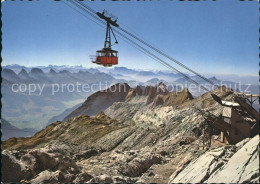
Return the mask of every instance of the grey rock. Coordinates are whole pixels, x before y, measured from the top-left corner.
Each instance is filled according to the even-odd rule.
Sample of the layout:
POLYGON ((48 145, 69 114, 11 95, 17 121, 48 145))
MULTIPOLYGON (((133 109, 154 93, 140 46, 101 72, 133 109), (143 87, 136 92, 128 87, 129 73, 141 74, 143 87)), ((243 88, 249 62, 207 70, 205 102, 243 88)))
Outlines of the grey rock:
POLYGON ((158 155, 151 155, 153 156, 148 156, 141 158, 136 158, 134 159, 121 170, 122 174, 128 176, 132 177, 136 177, 140 176, 145 172, 154 164, 159 164, 161 161, 161 157, 158 155))
POLYGON ((76 176, 76 179, 72 182, 74 183, 78 183, 87 182, 93 178, 93 176, 92 176, 87 173, 80 173, 80 174, 76 176))
POLYGON ((26 168, 25 164, 18 160, 12 155, 8 152, 7 151, 3 151, 2 154, 2 158, 1 162, 2 168, 1 167, 2 182, 18 182, 23 179, 27 179, 31 177, 32 174, 30 169, 26 168))
POLYGON ((33 179, 29 181, 31 182, 29 183, 55 183, 59 182, 60 183, 64 182, 68 182, 63 172, 59 171, 59 170, 54 172, 47 170, 46 170, 42 172, 33 179))
POLYGON ((113 183, 113 179, 109 176, 105 174, 95 177, 88 182, 92 183, 113 183))
POLYGON ((246 183, 255 181, 259 181, 259 156, 258 152, 259 148, 259 136, 256 136, 249 141, 247 140, 237 144, 237 148, 241 149, 234 149, 234 146, 229 146, 217 148, 208 151, 199 157, 200 158, 195 159, 178 173, 174 173, 169 183, 200 183, 204 182, 209 183, 246 183), (244 146, 240 146, 244 144, 244 146))

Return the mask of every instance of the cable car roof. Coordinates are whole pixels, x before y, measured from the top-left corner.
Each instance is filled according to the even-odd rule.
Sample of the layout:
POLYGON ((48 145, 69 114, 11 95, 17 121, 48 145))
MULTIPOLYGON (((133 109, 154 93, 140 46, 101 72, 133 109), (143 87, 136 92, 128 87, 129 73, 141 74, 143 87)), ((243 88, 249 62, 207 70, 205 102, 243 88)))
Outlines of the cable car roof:
POLYGON ((95 52, 111 52, 118 53, 118 51, 110 49, 109 50, 107 49, 101 49, 103 50, 98 50, 95 52))

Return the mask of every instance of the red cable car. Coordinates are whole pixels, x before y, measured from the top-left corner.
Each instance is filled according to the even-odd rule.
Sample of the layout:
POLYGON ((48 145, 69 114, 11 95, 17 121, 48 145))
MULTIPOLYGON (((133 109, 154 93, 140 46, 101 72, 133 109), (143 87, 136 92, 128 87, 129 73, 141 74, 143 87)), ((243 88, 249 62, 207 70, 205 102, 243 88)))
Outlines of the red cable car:
POLYGON ((117 51, 110 49, 110 50, 103 48, 105 49, 99 50, 96 52, 96 56, 95 61, 92 61, 92 62, 100 65, 107 66, 117 65, 118 63, 118 56, 117 58, 118 51, 117 51))
POLYGON ((104 48, 101 50, 96 51, 96 55, 93 59, 92 57, 92 62, 98 64, 98 65, 102 65, 106 67, 108 67, 119 64, 118 63, 118 51, 114 50, 111 49, 111 33, 110 35, 111 31, 116 41, 115 44, 119 43, 118 42, 112 29, 111 26, 112 25, 116 27, 120 26, 116 23, 116 20, 114 21, 111 20, 111 17, 107 17, 103 14, 105 14, 105 11, 102 12, 104 13, 101 13, 97 12, 97 15, 101 18, 105 20, 106 20, 107 24, 106 33, 106 37, 104 45, 104 48))

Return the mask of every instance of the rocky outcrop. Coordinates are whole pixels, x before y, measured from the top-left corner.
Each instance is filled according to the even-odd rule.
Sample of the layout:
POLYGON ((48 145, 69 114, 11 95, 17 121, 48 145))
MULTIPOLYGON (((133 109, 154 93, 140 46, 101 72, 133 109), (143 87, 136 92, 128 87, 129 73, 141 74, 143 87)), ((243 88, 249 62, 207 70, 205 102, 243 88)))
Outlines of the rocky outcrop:
POLYGON ((133 89, 130 89, 125 101, 123 102, 117 102, 113 103, 110 107, 106 109, 105 113, 114 118, 118 118, 122 120, 128 120, 132 119, 135 114, 139 111, 150 108, 154 108, 158 106, 163 105, 164 101, 163 102, 163 97, 169 93, 166 87, 163 83, 158 84, 160 85, 154 86, 146 86, 144 90, 139 86, 133 89))
POLYGON ((94 116, 98 113, 102 111, 104 111, 115 102, 119 102, 124 101, 130 89, 129 85, 125 83, 126 84, 118 84, 114 85, 107 89, 102 91, 99 91, 95 93, 88 97, 86 101, 78 108, 65 117, 63 121, 66 121, 72 118, 80 115, 83 114, 90 116, 94 116))
POLYGON ((152 108, 155 108, 156 107, 164 104, 164 95, 157 95, 153 101, 151 105, 152 108))
POLYGON ((146 108, 146 106, 147 96, 141 96, 137 95, 137 96, 132 97, 128 100, 124 102, 116 102, 114 103, 109 107, 105 110, 105 113, 111 117, 116 119, 125 120, 131 120, 136 113, 141 110, 145 108, 146 108))
POLYGON ((144 90, 139 86, 133 89, 130 89, 128 94, 124 102, 117 102, 113 103, 110 107, 106 109, 105 113, 114 118, 118 118, 122 120, 129 120, 133 118, 133 117, 137 112, 151 107, 154 108, 158 106, 163 104, 163 97, 170 92, 166 89, 166 86, 162 83, 161 83, 156 86, 146 86, 144 90))
POLYGON ((162 160, 160 156, 158 155, 154 155, 146 157, 145 156, 142 158, 136 158, 134 159, 128 164, 122 168, 121 173, 124 175, 132 177, 136 177, 140 176, 145 172, 154 164, 159 164, 161 161, 162 160))
POLYGON ((145 88, 144 93, 145 96, 148 96, 146 104, 149 104, 153 102, 157 95, 163 95, 163 96, 168 94, 169 93, 165 84, 161 83, 160 83, 156 86, 149 86, 145 88))
POLYGON ((151 105, 152 109, 153 108, 160 106, 177 106, 189 101, 193 99, 192 95, 191 94, 188 90, 187 88, 186 88, 181 91, 176 91, 166 94, 160 94, 155 97, 151 105))
POLYGON ((32 179, 31 182, 35 183, 42 182, 67 181, 61 178, 65 178, 64 177, 62 172, 68 172, 72 174, 75 174, 79 172, 79 168, 73 160, 67 156, 61 154, 45 148, 44 149, 34 150, 12 151, 14 152, 6 151, 2 152, 2 182, 19 182, 22 180, 28 180, 32 179))
POLYGON ((235 146, 227 146, 214 149, 208 151, 196 159, 192 160, 189 164, 180 171, 174 172, 169 183, 234 183, 258 183, 260 175, 259 172, 259 156, 258 152, 259 146, 259 137, 258 135, 251 139, 252 140, 247 139, 239 143, 235 146))
POLYGON ((185 102, 193 99, 192 95, 191 94, 187 88, 186 88, 181 91, 175 91, 165 96, 164 95, 163 102, 164 100, 163 106, 174 106, 179 105, 185 102))
POLYGON ((125 100, 126 102, 130 101, 133 97, 137 96, 141 96, 143 92, 142 88, 139 86, 135 87, 137 88, 131 89, 130 89, 127 95, 125 100))
POLYGON ((259 136, 257 135, 247 143, 241 148, 239 149, 241 143, 237 145, 237 147, 238 151, 233 155, 224 166, 216 170, 216 172, 210 176, 207 180, 207 182, 212 183, 221 182, 226 183, 230 182, 231 183, 258 183, 260 179, 259 168, 259 136))
POLYGON ((90 183, 113 183, 113 181, 112 177, 109 176, 105 174, 103 174, 101 175, 96 177, 91 180, 90 183))
POLYGON ((77 116, 83 114, 90 116, 96 115, 98 113, 105 110, 115 102, 125 101, 124 100, 130 89, 129 85, 125 83, 126 84, 118 84, 114 85, 107 89, 102 91, 99 91, 88 97, 86 101, 78 108, 71 113, 66 117, 65 116, 64 121, 66 121, 69 119, 77 116))
POLYGON ((58 170, 53 172, 53 171, 46 170, 42 172, 41 173, 31 180, 30 179, 30 183, 36 183, 34 184, 39 183, 63 183, 71 181, 68 179, 70 178, 66 178, 65 174, 62 172, 58 170))
POLYGON ((25 165, 24 165, 12 155, 8 152, 6 151, 1 152, 2 156, 1 161, 2 165, 1 176, 2 176, 1 180, 4 182, 17 182, 23 179, 26 179, 32 177, 32 174, 30 170, 25 167, 25 165))
MULTIPOLYGON (((90 116, 95 115, 100 111, 106 111, 104 112, 113 118, 124 120, 132 119, 136 112, 148 108, 155 108, 159 106, 174 106, 179 105, 192 99, 193 98, 189 91, 186 89, 169 93, 165 84, 160 83, 155 86, 146 86, 144 90, 139 86, 135 88, 131 88, 127 85, 125 89, 126 93, 122 93, 121 90, 116 91, 109 89, 105 91, 109 92, 100 91, 90 96, 83 104, 64 119, 64 121, 81 114, 85 114, 90 116)), ((115 85, 120 86, 120 84, 115 85)), ((120 87, 115 87, 119 89, 120 87)))
POLYGON ((189 101, 187 101, 181 104, 180 106, 182 107, 186 107, 192 105, 196 106, 195 107, 203 109, 203 108, 207 108, 217 103, 212 97, 211 95, 212 93, 215 94, 221 98, 224 99, 227 97, 228 97, 233 94, 233 92, 231 88, 228 88, 224 86, 221 86, 209 92, 205 93, 202 95, 189 101))
POLYGON ((211 92, 210 92, 206 93, 201 96, 194 99, 188 89, 184 89, 180 91, 176 91, 169 93, 164 84, 160 83, 159 85, 155 86, 148 86, 142 91, 142 95, 140 95, 142 89, 138 87, 134 89, 130 89, 126 97, 125 101, 120 102, 116 102, 106 109, 104 112, 113 118, 118 118, 122 120, 127 120, 131 119, 135 116, 137 112, 147 111, 150 108, 156 108, 161 106, 165 106, 165 107, 169 106, 181 108, 186 108, 192 105, 197 108, 207 108, 217 103, 211 96, 212 92, 222 98, 226 98, 233 93, 231 89, 227 88, 224 86, 217 88, 211 92))

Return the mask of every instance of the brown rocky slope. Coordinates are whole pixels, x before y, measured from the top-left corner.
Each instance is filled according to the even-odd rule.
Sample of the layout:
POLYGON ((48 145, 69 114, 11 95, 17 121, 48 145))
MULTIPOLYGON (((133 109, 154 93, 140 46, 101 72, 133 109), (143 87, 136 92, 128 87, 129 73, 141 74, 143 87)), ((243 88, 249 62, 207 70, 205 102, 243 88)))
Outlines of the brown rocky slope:
POLYGON ((160 85, 152 86, 146 86, 144 90, 142 90, 138 85, 135 89, 131 89, 128 94, 125 101, 120 102, 116 102, 106 109, 105 112, 108 115, 113 118, 118 118, 122 120, 128 120, 133 118, 134 116, 138 111, 147 109, 156 108, 162 106, 175 106, 180 105, 193 99, 192 95, 191 94, 188 90, 189 89, 184 89, 180 91, 175 91, 170 93, 167 89, 167 87, 162 83, 158 84, 160 85))
POLYGON ((117 102, 124 101, 131 87, 127 84, 120 84, 118 83, 105 90, 97 92, 88 97, 86 101, 78 108, 65 117, 63 121, 65 121, 69 119, 77 116, 83 114, 90 116, 94 116, 100 112, 105 110, 106 108, 110 106, 115 102, 117 102))
POLYGON ((96 144, 96 141, 106 135, 113 131, 122 129, 127 126, 131 126, 131 124, 127 125, 123 123, 113 119, 107 116, 101 111, 96 117, 90 117, 85 115, 81 115, 77 117, 73 118, 68 121, 63 123, 61 122, 56 122, 50 125, 41 131, 35 134, 34 136, 25 138, 11 138, 6 141, 2 142, 2 149, 11 149, 15 150, 28 149, 35 148, 43 146, 49 142, 55 140, 72 144, 80 145, 84 147, 90 147, 96 144))
MULTIPOLYGON (((143 90, 139 85, 135 88, 130 88, 129 84, 124 83, 126 84, 116 84, 105 90, 97 92, 88 97, 86 101, 78 108, 72 112, 66 117, 65 116, 64 121, 69 120, 69 119, 77 116, 83 114, 90 116, 94 116, 98 113, 105 110, 115 104, 122 102, 122 104, 127 104, 128 102, 131 104, 132 99, 140 97, 139 101, 145 102, 144 106, 152 104, 152 103, 155 104, 154 100, 155 100, 157 96, 164 96, 168 94, 170 94, 169 93, 166 87, 163 83, 161 83, 155 86, 146 86, 143 90)), ((114 114, 119 114, 116 112, 114 112, 114 114)), ((113 115, 112 115, 111 117, 117 117, 113 115)), ((155 105, 152 106, 155 107, 155 105)), ((138 110, 137 107, 136 110, 138 110)))

